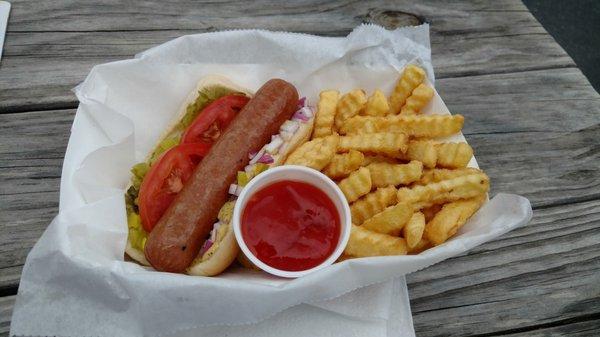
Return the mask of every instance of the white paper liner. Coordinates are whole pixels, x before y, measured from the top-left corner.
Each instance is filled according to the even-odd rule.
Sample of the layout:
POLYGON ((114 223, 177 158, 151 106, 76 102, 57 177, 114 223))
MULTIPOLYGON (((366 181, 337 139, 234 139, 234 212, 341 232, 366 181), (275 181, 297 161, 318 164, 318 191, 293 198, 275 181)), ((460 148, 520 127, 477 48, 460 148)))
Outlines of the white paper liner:
MULTIPOLYGON (((299 304, 331 299, 359 288, 389 280, 423 268, 466 251, 529 221, 532 210, 526 198, 500 193, 487 204, 448 242, 416 256, 379 257, 345 261, 302 278, 291 280, 234 267, 221 276, 212 278, 160 273, 123 260, 127 229, 123 195, 131 166, 145 157, 175 113, 181 102, 202 76, 215 73, 226 76, 243 86, 254 90, 271 77, 281 77, 295 84, 301 94, 314 103, 320 90, 334 88, 344 92, 359 86, 371 93, 376 87, 389 92, 398 76, 397 71, 410 62, 420 63, 433 81, 427 25, 390 31, 371 25, 363 25, 354 30, 347 38, 325 38, 308 35, 249 30, 185 36, 139 54, 139 58, 96 66, 76 91, 81 103, 75 118, 63 168, 60 198, 60 211, 27 258, 13 315, 11 334, 23 335, 160 336, 205 326, 242 324, 258 322, 299 304)), ((426 112, 448 113, 438 93, 426 112)), ((359 311, 353 317, 364 319, 381 319, 377 313, 359 311)), ((451 139, 465 139, 460 135, 451 139)))

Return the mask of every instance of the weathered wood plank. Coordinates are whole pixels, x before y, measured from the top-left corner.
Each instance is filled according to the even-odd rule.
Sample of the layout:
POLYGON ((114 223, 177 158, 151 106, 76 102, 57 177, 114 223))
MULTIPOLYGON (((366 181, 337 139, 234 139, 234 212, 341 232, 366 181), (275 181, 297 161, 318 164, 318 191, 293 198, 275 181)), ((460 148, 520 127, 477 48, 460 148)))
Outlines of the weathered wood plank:
MULTIPOLYGON (((20 277, 23 267, 23 265, 19 265, 12 267, 4 267, 0 268, 0 294, 4 294, 2 296, 16 293, 17 288, 20 277)), ((40 234, 38 231, 38 238, 40 234)))
MULTIPOLYGON (((441 26, 448 27, 463 34, 473 33, 480 27, 494 27, 505 24, 501 15, 507 13, 517 18, 527 15, 531 17, 527 9, 521 2, 509 0, 490 2, 463 1, 449 4, 443 1, 424 1, 418 4, 407 0, 387 2, 377 0, 373 1, 350 1, 344 0, 321 2, 313 0, 280 2, 267 0, 248 2, 242 0, 234 1, 210 1, 196 2, 174 1, 167 7, 158 0, 147 1, 143 3, 107 2, 100 4, 94 2, 60 1, 39 5, 33 1, 11 1, 12 7, 11 31, 94 31, 105 30, 118 31, 141 30, 194 29, 200 27, 216 29, 219 24, 227 20, 231 20, 231 28, 262 27, 271 27, 275 29, 300 31, 301 26, 318 33, 320 27, 327 26, 332 27, 325 30, 346 30, 349 24, 356 24, 354 15, 361 14, 360 10, 368 9, 374 11, 371 17, 386 16, 402 17, 402 13, 406 14, 422 14, 424 18, 439 18, 441 26), (453 24, 454 19, 468 17, 472 22, 462 20, 453 24), (247 17, 256 17, 258 21, 253 26, 247 17), (476 15, 472 17, 468 14, 480 15, 486 19, 479 22, 476 15), (393 13, 395 9, 403 9, 401 13, 393 13), (330 17, 339 20, 330 21, 330 17)), ((512 32, 522 32, 522 29, 538 30, 542 27, 538 24, 521 27, 506 27, 512 32)), ((390 19, 388 25, 395 24, 390 19)), ((488 33, 496 31, 488 28, 488 33)))
POLYGON ((39 238, 52 219, 58 211, 58 201, 59 195, 58 190, 50 192, 26 193, 2 196, 3 201, 0 207, 0 220, 2 232, 0 236, 0 278, 2 286, 8 288, 18 284, 19 274, 15 273, 15 268, 22 266, 29 251, 39 238))
POLYGON ((534 132, 518 133, 485 134, 467 135, 468 140, 474 147, 479 163, 494 180, 493 192, 508 191, 529 197, 535 207, 540 207, 600 198, 600 155, 597 140, 600 135, 600 127, 596 126, 576 132, 558 132, 538 133, 534 132))
POLYGON ((70 128, 74 115, 74 110, 64 110, 17 114, 0 115, 0 189, 1 200, 0 207, 0 226, 2 234, 0 238, 0 289, 13 288, 17 285, 22 265, 27 254, 58 210, 59 187, 62 162, 70 133, 70 128))
POLYGON ((567 69, 521 72, 516 73, 473 76, 460 79, 441 79, 436 82, 436 89, 454 114, 462 114, 466 116, 465 134, 481 134, 497 132, 555 132, 577 131, 598 125, 600 113, 600 96, 593 88, 582 73, 577 69, 567 69))
POLYGON ((10 322, 12 314, 12 310, 16 296, 10 296, 6 297, 0 297, 0 337, 8 336, 9 331, 10 327, 10 322))
POLYGON ((37 160, 42 159, 46 160, 57 159, 62 160, 70 134, 70 128, 74 116, 75 110, 56 110, 52 111, 28 113, 22 115, 16 114, 7 114, 0 116, 0 166, 7 175, 8 172, 17 173, 13 170, 7 169, 14 166, 31 166, 36 164, 36 161, 26 164, 19 163, 18 160, 37 160))
POLYGON ((107 4, 103 5, 59 2, 38 6, 26 1, 17 1, 13 5, 0 72, 0 112, 12 112, 75 107, 75 97, 69 90, 83 79, 93 65, 131 57, 136 53, 181 35, 226 29, 255 28, 303 32, 340 37, 362 22, 370 22, 393 28, 426 21, 431 23, 434 63, 438 78, 574 66, 573 62, 536 21, 519 1, 450 4, 442 1, 415 2, 409 1, 370 1, 352 2, 344 1, 324 2, 307 1, 272 5, 270 1, 265 1, 240 4, 235 2, 198 4, 186 2, 171 4, 167 13, 161 2, 151 0, 138 8, 125 3, 107 4), (27 68, 27 76, 22 75, 27 68))
POLYGON ((581 337, 596 336, 600 330, 600 314, 589 318, 584 316, 583 321, 569 322, 560 325, 556 324, 551 327, 543 327, 541 328, 535 327, 535 330, 527 330, 527 331, 511 333, 510 336, 517 337, 537 337, 560 336, 564 336, 566 335, 574 337, 581 337))
POLYGON ((408 276, 409 289, 416 331, 422 336, 451 335, 491 334, 504 331, 536 329, 556 321, 600 318, 600 226, 600 200, 534 210, 533 222, 524 227, 509 233, 498 240, 479 246, 467 255, 447 260, 440 264, 408 276))

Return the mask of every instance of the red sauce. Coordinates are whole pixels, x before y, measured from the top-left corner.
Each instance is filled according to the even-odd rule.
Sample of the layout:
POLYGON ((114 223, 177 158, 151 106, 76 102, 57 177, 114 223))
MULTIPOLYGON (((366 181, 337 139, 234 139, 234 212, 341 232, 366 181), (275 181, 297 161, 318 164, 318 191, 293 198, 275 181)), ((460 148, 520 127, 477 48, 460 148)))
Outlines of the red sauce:
POLYGON ((324 262, 333 252, 338 244, 340 233, 340 217, 333 202, 323 191, 312 185, 303 182, 293 181, 280 181, 266 186, 253 194, 248 201, 243 212, 241 225, 242 235, 246 244, 252 253, 263 262, 270 266, 281 270, 292 271, 298 271, 310 269, 324 262))

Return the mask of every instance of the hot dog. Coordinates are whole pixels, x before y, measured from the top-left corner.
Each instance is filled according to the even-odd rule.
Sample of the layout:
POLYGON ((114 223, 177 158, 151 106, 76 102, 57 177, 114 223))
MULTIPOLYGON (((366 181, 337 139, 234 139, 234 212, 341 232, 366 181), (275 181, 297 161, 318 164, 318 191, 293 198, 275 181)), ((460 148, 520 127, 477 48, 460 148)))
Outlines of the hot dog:
POLYGON ((209 233, 222 205, 226 202, 229 184, 235 180, 238 171, 242 170, 249 162, 248 153, 257 151, 277 133, 281 125, 293 115, 296 110, 298 99, 298 94, 294 86, 282 80, 274 79, 264 84, 216 141, 194 171, 192 175, 172 202, 148 236, 144 250, 146 259, 156 270, 171 272, 184 272, 197 256, 204 241, 209 233))
MULTIPOLYGON (((150 231, 171 202, 184 179, 192 174, 194 167, 194 157, 187 156, 192 165, 182 165, 187 162, 179 160, 185 154, 201 154, 207 151, 211 140, 219 135, 221 129, 227 127, 227 121, 244 106, 240 106, 252 96, 251 92, 218 75, 210 75, 201 79, 196 86, 183 101, 178 111, 146 158, 141 162, 133 166, 130 184, 126 187, 125 200, 128 229, 128 238, 125 250, 126 257, 146 266, 150 266, 144 255, 144 246, 150 231), (190 139, 204 142, 204 144, 190 145, 190 139), (182 180, 171 179, 174 175, 182 180)), ((220 255, 225 251, 233 251, 225 256, 218 256, 210 261, 213 267, 201 273, 216 273, 231 263, 229 255, 235 255, 238 247, 234 244, 225 244, 225 249, 220 249, 220 255), (215 260, 219 260, 218 268, 214 268, 215 260)), ((236 240, 225 240, 224 243, 232 242, 236 240)))

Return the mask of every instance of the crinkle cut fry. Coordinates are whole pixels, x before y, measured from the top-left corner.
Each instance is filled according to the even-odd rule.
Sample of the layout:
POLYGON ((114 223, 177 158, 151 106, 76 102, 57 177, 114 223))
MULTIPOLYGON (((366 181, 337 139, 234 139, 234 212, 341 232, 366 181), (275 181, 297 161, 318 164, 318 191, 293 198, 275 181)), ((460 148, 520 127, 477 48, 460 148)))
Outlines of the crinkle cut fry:
POLYGON ((489 189, 489 178, 483 173, 477 173, 425 185, 416 185, 410 188, 400 188, 397 193, 398 202, 412 202, 416 209, 420 209, 434 204, 438 204, 450 202, 462 199, 470 198, 487 193, 489 189))
POLYGON ((458 114, 456 115, 404 115, 380 117, 364 116, 356 116, 351 118, 346 121, 339 130, 341 134, 346 134, 383 133, 403 133, 416 138, 436 138, 449 136, 460 132, 464 124, 464 117, 458 114))

